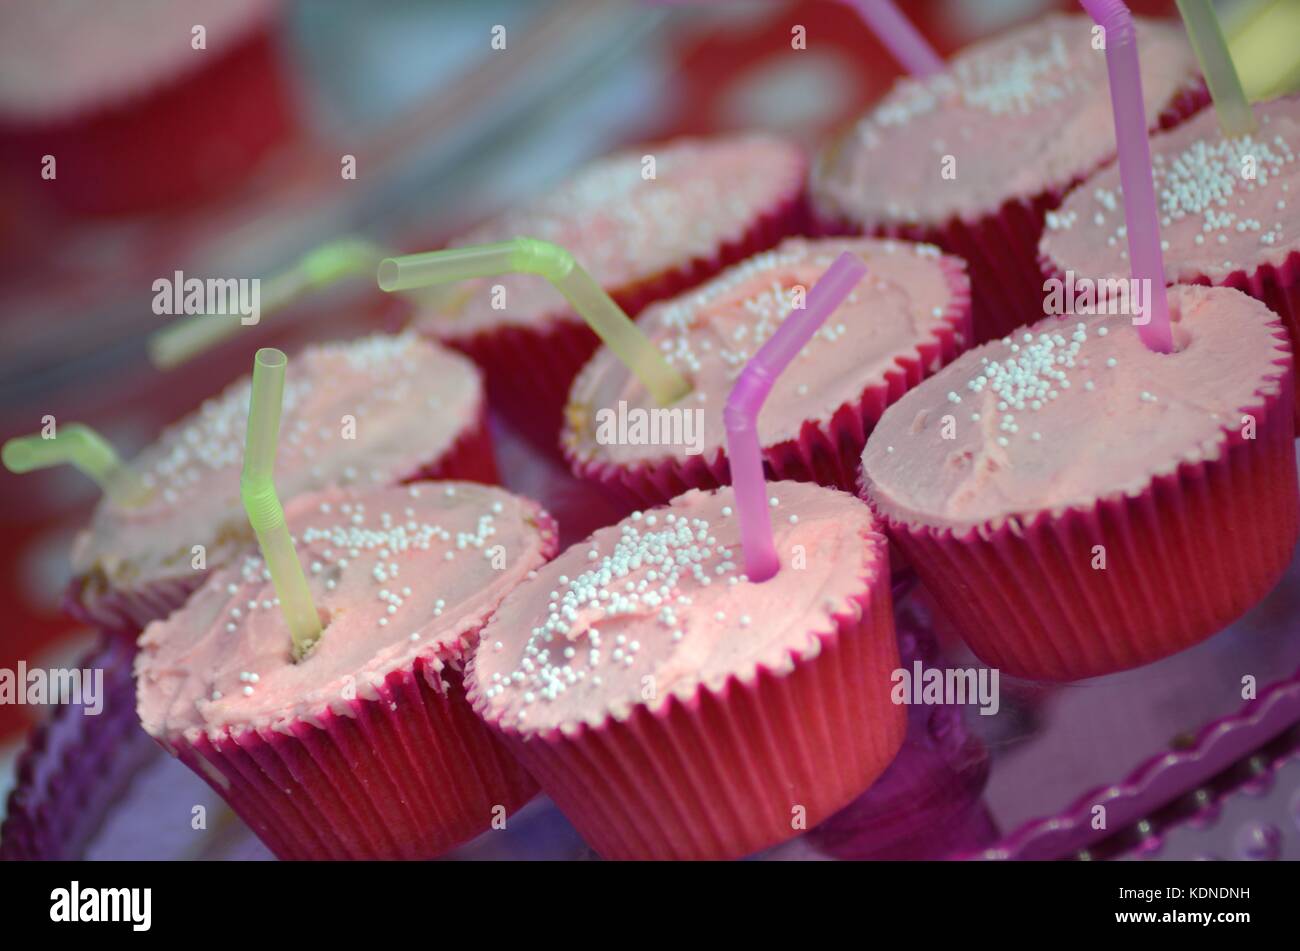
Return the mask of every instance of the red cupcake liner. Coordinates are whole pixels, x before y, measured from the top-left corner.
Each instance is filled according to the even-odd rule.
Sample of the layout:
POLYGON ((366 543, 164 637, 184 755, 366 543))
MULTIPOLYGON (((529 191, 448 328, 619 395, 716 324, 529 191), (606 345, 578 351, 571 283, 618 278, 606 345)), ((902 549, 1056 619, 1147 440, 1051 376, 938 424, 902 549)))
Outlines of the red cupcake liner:
MULTIPOLYGON (((949 257, 936 258, 953 296, 931 339, 920 343, 912 353, 895 358, 893 367, 886 374, 884 383, 866 387, 855 401, 841 405, 828 421, 814 420, 804 422, 796 438, 763 448, 765 477, 770 481, 788 480, 815 483, 855 493, 862 451, 872 430, 886 409, 923 380, 939 371, 968 348, 971 335, 971 283, 961 263, 949 257)), ((597 459, 580 459, 565 445, 565 459, 576 476, 600 486, 605 493, 631 509, 662 504, 692 488, 711 489, 730 484, 729 462, 724 448, 694 456, 681 455, 623 465, 597 459)))
MULTIPOLYGON (((537 784, 477 716, 466 699, 462 664, 483 626, 463 636, 460 647, 440 649, 435 656, 418 656, 411 667, 388 673, 373 698, 347 701, 345 715, 329 709, 318 715, 294 720, 287 728, 244 729, 157 738, 159 743, 209 784, 281 860, 392 859, 432 859, 494 826, 526 804, 537 792, 537 784)), ((558 550, 558 528, 548 513, 539 509, 536 515, 546 561, 558 550)))
POLYGON ((112 215, 152 211, 208 196, 246 176, 274 146, 288 139, 296 128, 295 110, 275 34, 277 20, 270 17, 206 66, 179 80, 118 103, 89 106, 85 113, 44 125, 0 128, 0 152, 11 154, 15 180, 29 183, 32 189, 71 212, 89 215, 112 215), (44 154, 56 155, 59 175, 52 181, 42 181, 36 173, 44 154))
MULTIPOLYGON (((196 571, 185 575, 156 580, 143 585, 128 588, 107 587, 103 577, 83 575, 73 578, 63 596, 63 610, 79 622, 113 636, 134 640, 149 622, 168 616, 183 605, 208 576, 208 571, 196 571)), ((435 460, 399 481, 403 483, 443 479, 498 484, 499 480, 485 409, 481 408, 475 422, 461 431, 452 446, 435 460)))
MULTIPOLYGON (((816 226, 821 234, 863 233, 931 243, 967 261, 972 279, 974 337, 972 347, 1000 337, 1043 318, 1043 278, 1039 266, 1038 249, 1047 213, 1059 207, 1069 191, 1098 169, 1091 169, 1079 177, 1029 197, 1018 196, 1008 199, 995 211, 970 220, 954 217, 937 224, 886 224, 869 226, 844 220, 824 220, 816 226)), ((1158 116, 1158 129, 1163 130, 1176 126, 1209 103, 1209 94, 1202 82, 1178 93, 1158 116)))
POLYGON ((1051 681, 1076 680, 1140 666, 1185 649, 1216 633, 1259 601, 1281 578, 1300 533, 1292 417, 1294 374, 1290 358, 1277 362, 1278 393, 1256 393, 1258 402, 1239 411, 1256 419, 1256 439, 1245 439, 1239 429, 1225 428, 1225 449, 1217 460, 1181 464, 1174 472, 1156 477, 1141 495, 1111 495, 1092 505, 999 520, 963 532, 911 525, 882 514, 864 485, 862 494, 885 523, 890 539, 904 552, 942 611, 954 622, 971 648, 985 663, 1018 677, 1051 681), (1105 570, 1091 568, 1096 545, 1105 546, 1105 570))
MULTIPOLYGON (((1300 373, 1300 252, 1291 252, 1279 266, 1268 262, 1248 272, 1239 268, 1217 282, 1203 273, 1176 283, 1231 287, 1260 301, 1279 317, 1289 337, 1297 373, 1300 373)), ((1065 275, 1059 264, 1049 256, 1040 253, 1039 266, 1045 279, 1054 277, 1063 280, 1065 275)), ((1294 407, 1295 431, 1300 434, 1300 401, 1294 407)))
MULTIPOLYGON (((599 338, 577 315, 567 311, 549 315, 529 325, 495 327, 467 337, 435 336, 436 341, 458 350, 472 359, 485 371, 489 405, 537 448, 556 459, 560 458, 558 438, 563 411, 573 379, 599 346, 599 338)), ((609 290, 612 298, 633 318, 649 304, 676 295, 709 279, 728 266, 778 244, 784 238, 804 231, 808 218, 806 196, 802 189, 780 197, 773 209, 759 216, 739 238, 723 243, 713 257, 689 259, 680 266, 627 287, 609 290)))
POLYGON ((821 650, 811 659, 790 654, 795 669, 783 674, 760 665, 750 683, 731 676, 720 689, 701 687, 688 701, 672 696, 655 711, 639 704, 625 721, 609 717, 596 728, 584 723, 570 734, 558 729, 526 736, 491 717, 474 674, 473 656, 465 668, 469 699, 594 850, 607 859, 714 859, 742 857, 790 838, 814 826, 856 798, 884 771, 900 748, 906 728, 906 709, 890 700, 890 677, 899 664, 883 544, 880 569, 851 600, 851 611, 834 616, 834 630, 816 634, 821 650))

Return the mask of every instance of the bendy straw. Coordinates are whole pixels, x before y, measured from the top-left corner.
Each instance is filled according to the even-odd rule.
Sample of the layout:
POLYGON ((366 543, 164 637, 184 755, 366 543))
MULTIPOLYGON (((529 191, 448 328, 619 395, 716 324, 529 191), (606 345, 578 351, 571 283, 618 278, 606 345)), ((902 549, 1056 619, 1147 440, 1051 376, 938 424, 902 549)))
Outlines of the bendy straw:
POLYGON ((1135 31, 1130 12, 1121 0, 1080 0, 1093 20, 1104 29, 1106 55, 1125 211, 1132 278, 1143 281, 1147 306, 1143 319, 1136 321, 1140 338, 1149 349, 1161 353, 1169 353, 1173 347, 1147 128, 1135 31))
POLYGON ((111 445, 90 427, 79 423, 69 423, 56 428, 49 437, 40 433, 9 439, 0 451, 5 467, 15 473, 23 473, 63 464, 71 464, 95 481, 112 503, 124 507, 136 507, 146 502, 151 493, 137 472, 123 462, 111 445))
POLYGON ((378 265, 378 284, 385 292, 404 291, 433 285, 510 273, 528 273, 542 276, 552 283, 607 346, 641 382, 660 405, 671 405, 691 391, 688 382, 677 372, 621 308, 566 249, 554 244, 521 236, 510 241, 387 258, 378 265))
POLYGON ((243 505, 255 533, 291 635, 294 660, 301 660, 321 636, 321 624, 289 532, 273 480, 287 359, 284 353, 272 348, 262 348, 256 352, 251 392, 241 487, 243 505))
POLYGON ((729 394, 724 410, 728 457, 737 513, 741 523, 741 536, 746 574, 751 581, 763 582, 777 573, 779 562, 774 543, 757 429, 758 415, 776 379, 866 273, 866 265, 859 256, 844 251, 808 292, 804 309, 792 311, 773 335, 747 363, 729 394))

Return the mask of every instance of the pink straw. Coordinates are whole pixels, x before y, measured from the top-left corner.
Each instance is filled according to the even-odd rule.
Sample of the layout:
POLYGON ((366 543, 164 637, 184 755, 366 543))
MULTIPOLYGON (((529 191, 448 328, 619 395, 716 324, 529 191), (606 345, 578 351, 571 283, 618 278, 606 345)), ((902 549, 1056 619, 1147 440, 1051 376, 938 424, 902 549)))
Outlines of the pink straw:
POLYGON ((843 0, 855 9, 861 18, 908 73, 915 77, 926 77, 945 71, 944 61, 919 31, 899 10, 892 0, 843 0))
POLYGON ((762 456, 757 433, 757 421, 760 410, 776 379, 866 273, 865 262, 855 254, 843 252, 809 291, 804 309, 792 311, 773 335, 747 363, 729 394, 724 412, 730 470, 737 512, 741 525, 741 537, 747 577, 754 582, 763 582, 775 575, 779 567, 766 495, 762 456))
POLYGON ((1168 354, 1173 347, 1147 128, 1135 31, 1129 10, 1121 0, 1080 0, 1086 11, 1105 32, 1106 55, 1125 211, 1131 273, 1148 292, 1144 320, 1135 321, 1142 342, 1152 351, 1168 354))

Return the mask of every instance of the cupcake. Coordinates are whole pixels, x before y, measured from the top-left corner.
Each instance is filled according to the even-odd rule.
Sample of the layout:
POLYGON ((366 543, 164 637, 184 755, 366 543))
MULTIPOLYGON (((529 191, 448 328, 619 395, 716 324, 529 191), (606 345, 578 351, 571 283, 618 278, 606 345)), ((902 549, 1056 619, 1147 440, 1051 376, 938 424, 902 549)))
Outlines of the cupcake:
MULTIPOLYGON (((434 477, 496 481, 479 374, 470 361, 409 334, 396 337, 380 335, 304 349, 285 385, 281 445, 275 471, 281 499, 334 484, 373 486, 434 477)), ((85 623, 131 635, 180 606, 206 575, 255 543, 240 497, 240 479, 251 382, 247 376, 168 429, 131 464, 153 491, 147 503, 129 509, 103 498, 89 526, 77 537, 72 556, 74 577, 67 600, 68 611, 85 623)))
POLYGON ((76 212, 114 214, 154 210, 212 193, 243 177, 293 129, 292 107, 274 38, 279 3, 274 0, 225 0, 218 4, 189 0, 106 0, 90 5, 73 0, 43 0, 39 3, 7 3, 0 12, 0 148, 16 181, 76 212), (56 177, 43 176, 45 155, 54 156, 56 177), (203 26, 203 49, 194 49, 196 26, 203 26))
MULTIPOLYGON (((525 235, 563 246, 633 316, 651 302, 697 284, 731 263, 768 247, 802 227, 806 160, 795 146, 767 136, 747 135, 709 140, 684 139, 619 153, 596 161, 547 194, 487 222, 452 242, 453 246, 493 243, 525 235)), ((418 331, 467 353, 485 370, 490 402, 520 431, 545 450, 554 454, 564 401, 574 376, 596 348, 599 339, 546 279, 536 275, 506 275, 462 283, 443 303, 416 316, 418 331)))
POLYGON ((759 585, 740 574, 739 521, 732 512, 732 490, 690 491, 661 508, 633 515, 567 550, 508 596, 484 631, 466 669, 467 693, 477 713, 499 734, 593 849, 608 859, 709 859, 741 857, 797 835, 853 800, 884 770, 903 742, 906 710, 890 700, 891 674, 898 666, 886 547, 868 510, 848 494, 804 483, 769 484, 779 572, 759 585))
POLYGON ((1290 344, 1279 321, 1263 304, 1233 289, 1175 285, 1169 297, 1175 352, 1161 355, 1145 349, 1132 322, 1099 317, 1044 320, 1020 335, 974 349, 888 409, 869 440, 862 461, 863 494, 933 596, 983 661, 1016 676, 1057 681, 1085 678, 1145 664, 1197 643, 1232 622, 1271 589, 1289 561, 1297 536, 1297 475, 1292 443, 1293 366, 1290 344))
POLYGON ((536 786, 466 704, 460 666, 501 599, 555 553, 555 525, 536 504, 494 487, 450 481, 373 489, 335 488, 297 498, 286 506, 286 519, 324 625, 322 637, 301 661, 293 661, 290 634, 261 558, 249 553, 213 574, 181 610, 145 629, 136 663, 138 715, 145 730, 213 787, 281 859, 418 859, 434 857, 500 822, 534 795, 536 786))
MULTIPOLYGON (((1259 130, 1236 139, 1222 135, 1214 110, 1208 110, 1175 130, 1151 138, 1153 180, 1159 206, 1166 278, 1170 282, 1234 287, 1264 302, 1286 325, 1295 352, 1300 339, 1300 137, 1300 95, 1254 106, 1259 130)), ((1106 301, 1111 279, 1129 277, 1125 216, 1118 169, 1111 167, 1094 175, 1071 193, 1056 213, 1049 214, 1040 247, 1042 269, 1050 279, 1085 278, 1100 301, 1106 301)))
MULTIPOLYGON (((819 157, 811 185, 812 208, 822 230, 897 235, 931 242, 969 262, 973 286, 975 343, 996 338, 1043 316, 1037 247, 1046 212, 1058 206, 1068 188, 1116 156, 1116 148, 1104 50, 1094 48, 1093 21, 1081 15, 1052 15, 964 50, 952 60, 947 71, 927 79, 904 79, 870 112, 819 157)), ((1179 25, 1136 18, 1146 112, 1159 127, 1173 125, 1208 101, 1198 77, 1196 62, 1179 25)))
POLYGON ((796 362, 779 377, 760 421, 760 437, 769 478, 815 482, 853 492, 865 438, 888 405, 965 349, 970 338, 970 294, 963 263, 928 246, 889 240, 792 238, 727 270, 704 286, 648 308, 639 324, 692 385, 692 393, 673 408, 661 408, 611 350, 603 346, 575 380, 566 410, 561 446, 575 473, 641 505, 659 504, 690 488, 713 488, 730 482, 722 408, 744 365, 842 252, 856 253, 868 263, 868 275, 833 314, 796 362))

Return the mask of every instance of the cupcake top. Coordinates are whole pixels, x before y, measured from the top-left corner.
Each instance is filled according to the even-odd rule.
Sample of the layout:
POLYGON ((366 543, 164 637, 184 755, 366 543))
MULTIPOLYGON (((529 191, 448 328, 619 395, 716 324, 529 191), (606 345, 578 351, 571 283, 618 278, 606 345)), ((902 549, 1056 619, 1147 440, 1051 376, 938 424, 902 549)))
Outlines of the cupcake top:
POLYGON ((730 487, 708 492, 690 490, 664 507, 635 514, 573 546, 510 594, 483 632, 472 660, 471 700, 482 716, 517 731, 576 730, 580 724, 597 725, 611 716, 623 720, 640 704, 656 710, 674 696, 687 701, 701 689, 721 690, 729 678, 752 683, 760 666, 781 674, 820 651, 822 635, 835 629, 833 615, 851 612, 851 599, 864 597, 870 580, 887 568, 885 545, 866 506, 847 494, 806 483, 769 483, 775 546, 782 566, 774 577, 758 585, 743 576, 740 527, 730 487))
MULTIPOLYGON (((752 134, 714 139, 686 139, 624 151, 595 161, 549 192, 482 225, 450 243, 452 247, 509 240, 521 236, 551 241, 565 248, 608 292, 617 293, 654 280, 695 261, 715 258, 724 246, 742 240, 763 218, 799 196, 807 165, 798 147, 775 138, 752 134)), ((454 285, 443 304, 417 317, 417 329, 440 338, 464 338, 501 325, 527 325, 571 314, 570 306, 545 278, 535 275, 503 275, 454 285), (491 288, 498 285, 505 290, 504 307, 491 288)))
POLYGON ((327 621, 320 639, 301 661, 292 660, 291 639, 262 558, 250 553, 212 575, 180 611, 145 628, 136 665, 139 717, 147 732, 158 737, 213 735, 229 730, 283 728, 292 721, 317 717, 330 710, 347 716, 351 699, 373 699, 385 676, 423 660, 431 673, 458 662, 506 593, 535 570, 555 551, 554 525, 537 504, 498 488, 459 482, 428 482, 369 490, 334 488, 297 498, 286 506, 286 517, 317 609, 327 621))
POLYGON ((275 0, 103 0, 88 5, 84 0, 8 0, 0 6, 0 116, 24 121, 60 119, 96 103, 118 101, 149 93, 156 84, 198 70, 271 16, 280 3, 275 0), (206 49, 194 50, 192 29, 204 25, 206 49))
POLYGON ((964 530, 1005 518, 1093 505, 1103 497, 1144 492, 1154 477, 1173 473, 1180 464, 1220 458, 1233 431, 1241 431, 1244 414, 1258 414, 1267 396, 1279 394, 1290 365, 1290 347, 1279 321, 1263 304, 1233 289, 1176 285, 1169 294, 1175 353, 1161 355, 1146 349, 1130 319, 1104 316, 1049 318, 1016 335, 971 350, 888 409, 870 437, 862 458, 864 488, 876 511, 900 522, 964 530))
MULTIPOLYGON (((468 359, 407 333, 401 336, 379 335, 310 347, 291 359, 286 376, 275 477, 281 500, 332 484, 387 485, 411 476, 452 447, 462 430, 475 422, 483 404, 480 374, 468 359)), ((220 566, 254 541, 239 493, 252 379, 246 376, 163 432, 132 464, 153 492, 143 505, 127 509, 104 498, 74 546, 73 569, 79 575, 100 575, 113 587, 136 586, 161 578, 192 574, 193 545, 204 545, 207 568, 220 566)))
MULTIPOLYGON (((1268 264, 1279 266, 1300 248, 1300 95, 1254 106, 1259 130, 1235 139, 1222 135, 1215 110, 1209 109, 1178 128, 1151 139, 1152 170, 1159 211, 1166 275, 1168 281, 1193 281, 1205 276, 1218 283, 1237 270, 1249 272, 1268 264)), ((1072 192, 1057 212, 1049 213, 1040 251, 1056 266, 1092 278, 1126 276, 1129 269, 1124 205, 1117 166, 1100 171, 1072 192)))
POLYGON ((702 452, 711 456, 726 446, 722 411, 730 391, 745 365, 842 252, 856 253, 867 262, 868 272, 776 382, 759 418, 759 438, 766 447, 796 438, 805 421, 828 423, 839 408, 860 398, 866 389, 885 385, 887 375, 901 374, 899 363, 927 364, 945 336, 954 336, 964 345, 967 328, 963 325, 970 286, 961 262, 928 245, 865 239, 808 240, 796 238, 734 266, 701 287, 647 308, 637 323, 692 385, 692 393, 673 409, 682 422, 677 424, 608 348, 602 347, 573 383, 563 437, 565 447, 578 459, 600 458, 619 463, 702 452), (618 431, 618 421, 657 415, 667 422, 656 440, 618 431))
MULTIPOLYGON (((1066 187, 1113 157, 1116 151, 1105 51, 1094 47, 1093 22, 1086 16, 1054 14, 960 51, 944 73, 924 79, 903 78, 878 104, 821 157, 812 185, 814 205, 822 217, 850 221, 868 227, 889 223, 942 223, 956 216, 969 220, 994 211, 1009 199, 1066 187), (953 157, 951 173, 945 178, 945 156, 953 157)), ((1179 25, 1134 17, 1138 36, 1146 114, 1152 126, 1177 94, 1197 83, 1196 61, 1179 25)))

